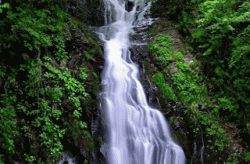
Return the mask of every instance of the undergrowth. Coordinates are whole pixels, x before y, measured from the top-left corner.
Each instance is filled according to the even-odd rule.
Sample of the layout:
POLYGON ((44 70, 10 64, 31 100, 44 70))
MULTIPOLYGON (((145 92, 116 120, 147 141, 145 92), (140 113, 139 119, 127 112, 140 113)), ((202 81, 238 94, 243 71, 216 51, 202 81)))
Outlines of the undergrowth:
POLYGON ((68 131, 76 140, 78 136, 85 137, 90 143, 85 148, 93 150, 93 140, 89 132, 89 127, 83 117, 82 103, 91 99, 90 95, 86 92, 86 88, 85 84, 88 77, 87 73, 87 69, 85 65, 78 66, 77 75, 66 67, 69 57, 65 47, 66 43, 70 38, 65 38, 65 27, 71 27, 76 28, 77 21, 70 19, 65 7, 67 2, 64 0, 55 1, 51 0, 45 0, 37 2, 30 0, 23 2, 19 0, 16 1, 10 0, 8 5, 0 6, 1 17, 0 26, 2 32, 0 36, 0 53, 5 54, 5 57, 1 56, 0 71, 0 90, 2 94, 0 96, 0 163, 2 163, 10 157, 21 158, 27 163, 35 163, 39 162, 56 163, 62 157, 61 153, 63 149, 62 141, 68 131), (47 156, 39 157, 32 151, 27 151, 36 149, 49 155, 47 156), (63 119, 68 118, 64 121, 74 120, 72 125, 63 125, 63 119), (25 140, 25 144, 18 143, 25 140), (14 65, 12 61, 16 61, 14 65), (39 144, 39 148, 35 147, 39 144), (70 106, 70 109, 66 108, 70 106), (65 114, 66 110, 67 116, 65 114))
POLYGON ((212 106, 210 100, 208 97, 208 93, 206 85, 203 81, 203 76, 198 72, 200 65, 198 62, 192 62, 186 65, 183 60, 185 58, 181 52, 174 52, 172 49, 172 45, 170 36, 162 34, 159 34, 158 36, 152 44, 148 45, 148 48, 150 52, 157 56, 157 60, 161 62, 165 66, 165 70, 161 72, 156 73, 150 80, 155 83, 163 93, 165 97, 176 102, 180 102, 184 103, 187 108, 184 112, 187 116, 188 115, 191 123, 190 127, 192 128, 195 136, 203 129, 206 135, 207 144, 211 150, 216 150, 223 151, 229 145, 230 137, 225 137, 225 132, 220 126, 218 121, 218 117, 216 117, 207 109, 212 106), (166 66, 171 62, 175 62, 175 66, 178 68, 178 72, 173 74, 169 74, 166 66), (199 110, 199 104, 204 104, 207 108, 205 111, 199 110), (165 80, 171 78, 171 80, 165 80))

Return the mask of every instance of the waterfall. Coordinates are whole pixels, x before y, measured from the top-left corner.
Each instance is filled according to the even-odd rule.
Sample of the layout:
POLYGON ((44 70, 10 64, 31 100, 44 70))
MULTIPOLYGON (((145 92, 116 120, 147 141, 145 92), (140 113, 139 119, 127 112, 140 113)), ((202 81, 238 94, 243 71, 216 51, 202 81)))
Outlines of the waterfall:
MULTIPOLYGON (((152 2, 140 0, 102 0, 104 4, 104 19, 105 25, 100 27, 90 27, 99 35, 100 39, 104 41, 105 45, 104 49, 105 65, 102 75, 102 85, 103 89, 100 94, 101 100, 100 105, 107 124, 108 146, 107 160, 109 164, 185 164, 186 160, 185 155, 181 147, 174 141, 168 124, 162 113, 159 110, 151 108, 148 104, 143 88, 139 80, 139 73, 138 66, 131 59, 129 49, 131 45, 144 45, 147 43, 132 43, 129 38, 135 34, 134 28, 143 29, 148 24, 153 22, 147 22, 145 18, 145 14, 150 11, 152 2)), ((66 161, 70 164, 77 163, 76 159, 69 156, 63 152, 63 159, 58 163, 61 164, 66 161)), ((203 149, 200 151, 203 153, 203 149)))
POLYGON ((103 0, 105 8, 105 25, 97 29, 97 32, 105 43, 105 66, 102 75, 102 82, 103 90, 100 94, 102 95, 102 100, 101 105, 105 115, 105 119, 108 123, 109 147, 109 158, 108 160, 110 164, 182 164, 186 163, 185 155, 181 147, 173 140, 169 126, 163 115, 159 110, 151 108, 148 104, 143 88, 138 79, 138 66, 131 60, 129 48, 130 44, 129 37, 134 34, 133 28, 140 26, 144 23, 144 15, 150 8, 152 2, 139 0, 103 0))

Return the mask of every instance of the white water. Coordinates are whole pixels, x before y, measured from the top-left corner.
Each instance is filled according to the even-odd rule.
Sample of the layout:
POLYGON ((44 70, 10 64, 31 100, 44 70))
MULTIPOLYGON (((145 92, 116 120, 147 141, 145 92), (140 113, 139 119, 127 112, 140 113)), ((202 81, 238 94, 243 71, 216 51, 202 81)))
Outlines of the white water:
MULTIPOLYGON (((143 88, 138 79, 138 66, 131 61, 129 47, 131 45, 144 45, 147 43, 132 43, 129 39, 129 35, 134 34, 133 27, 139 27, 146 24, 144 17, 145 13, 150 10, 151 2, 144 2, 141 0, 103 0, 105 4, 105 25, 97 29, 96 33, 100 34, 100 38, 105 42, 105 67, 102 76, 102 83, 104 90, 101 94, 103 98, 101 105, 109 127, 109 154, 108 158, 109 164, 186 164, 186 159, 182 148, 173 141, 169 127, 163 115, 157 110, 150 107, 147 102, 143 88), (134 5, 131 11, 129 12, 125 9, 128 1, 132 2, 134 5)), ((69 164, 75 164, 76 160, 63 153, 63 160, 60 161, 60 164, 67 160, 69 164)))
POLYGON ((125 0, 104 0, 105 4, 105 26, 99 27, 98 32, 102 40, 105 41, 105 67, 102 76, 102 84, 104 89, 102 93, 103 97, 102 108, 105 112, 105 116, 109 126, 109 155, 108 160, 110 164, 182 164, 186 163, 185 155, 181 147, 173 141, 169 127, 163 115, 157 110, 150 107, 147 102, 143 88, 138 79, 138 66, 131 61, 129 48, 130 44, 129 39, 129 34, 134 34, 133 27, 143 25, 144 16, 145 12, 150 8, 151 2, 146 2, 131 0, 130 1, 134 3, 133 9, 129 12, 125 9, 126 4, 125 0))

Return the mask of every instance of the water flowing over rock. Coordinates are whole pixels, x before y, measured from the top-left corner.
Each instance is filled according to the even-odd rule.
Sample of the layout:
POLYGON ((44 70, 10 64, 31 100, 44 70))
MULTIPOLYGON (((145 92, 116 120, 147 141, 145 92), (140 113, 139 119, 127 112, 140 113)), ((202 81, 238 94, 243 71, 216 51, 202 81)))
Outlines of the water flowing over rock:
POLYGON ((105 13, 104 18, 105 25, 95 29, 105 43, 105 65, 102 77, 102 85, 103 89, 101 93, 101 106, 107 125, 107 139, 108 148, 101 147, 107 159, 109 164, 149 164, 153 163, 162 164, 182 164, 186 163, 185 155, 181 147, 173 140, 170 129, 163 115, 156 109, 154 109, 149 106, 142 86, 138 79, 139 75, 138 65, 132 61, 130 47, 130 38, 137 35, 138 31, 144 32, 145 24, 150 23, 145 21, 145 17, 151 7, 151 2, 132 0, 127 1, 121 0, 104 0, 105 13))

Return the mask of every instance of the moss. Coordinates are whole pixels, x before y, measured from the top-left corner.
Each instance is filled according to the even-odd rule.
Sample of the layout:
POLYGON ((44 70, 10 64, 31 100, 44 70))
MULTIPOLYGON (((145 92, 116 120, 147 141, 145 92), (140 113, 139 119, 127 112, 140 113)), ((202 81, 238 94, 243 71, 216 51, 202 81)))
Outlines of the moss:
POLYGON ((36 149, 36 145, 32 144, 30 146, 31 149, 36 149))
POLYGON ((172 124, 173 124, 177 116, 174 115, 169 118, 169 123, 172 124))
POLYGON ((72 137, 75 139, 73 140, 77 140, 78 139, 80 134, 79 127, 80 127, 79 123, 77 119, 73 119, 72 124, 70 127, 70 130, 72 134, 72 137))
POLYGON ((87 59, 91 58, 91 54, 89 52, 85 51, 84 52, 84 53, 87 59))
POLYGON ((177 61, 183 61, 184 57, 182 53, 178 51, 176 52, 175 50, 174 55, 174 59, 177 61))
POLYGON ((91 52, 89 53, 96 54, 96 52, 97 52, 95 48, 93 48, 89 51, 91 52))
POLYGON ((173 59, 174 52, 172 48, 172 44, 171 37, 168 35, 163 34, 159 33, 157 37, 153 42, 153 43, 148 45, 147 48, 150 52, 156 52, 156 58, 160 63, 161 61, 162 65, 167 66, 174 58, 173 59))
POLYGON ((153 74, 153 69, 151 67, 149 62, 145 61, 144 60, 145 68, 147 71, 146 70, 146 75, 148 75, 152 76, 153 74))
POLYGON ((99 76, 94 72, 93 73, 95 78, 94 81, 93 88, 93 92, 97 97, 98 93, 99 87, 98 81, 102 78, 99 76))
POLYGON ((177 99, 172 89, 169 85, 169 84, 165 82, 164 76, 163 73, 159 72, 158 73, 154 75, 151 79, 151 81, 155 83, 160 89, 163 93, 165 97, 169 98, 171 100, 176 101, 177 99))
POLYGON ((94 72, 91 73, 93 74, 95 78, 98 78, 98 75, 94 72))
POLYGON ((181 106, 181 102, 177 102, 176 106, 177 104, 177 108, 179 108, 181 106))
POLYGON ((101 144, 103 141, 102 137, 99 137, 98 140, 101 144))
POLYGON ((99 46, 98 50, 100 55, 103 56, 103 52, 101 48, 99 46))
POLYGON ((95 80, 93 86, 93 94, 97 96, 98 92, 98 88, 99 88, 97 81, 98 80, 95 80))
POLYGON ((88 146, 87 147, 82 150, 87 150, 87 148, 91 151, 93 151, 94 147, 94 142, 92 137, 89 131, 87 130, 82 131, 84 132, 84 137, 88 140, 88 144, 87 142, 88 146))
POLYGON ((151 37, 153 33, 154 34, 155 33, 155 29, 154 28, 150 28, 152 29, 149 29, 148 33, 148 37, 151 37))

